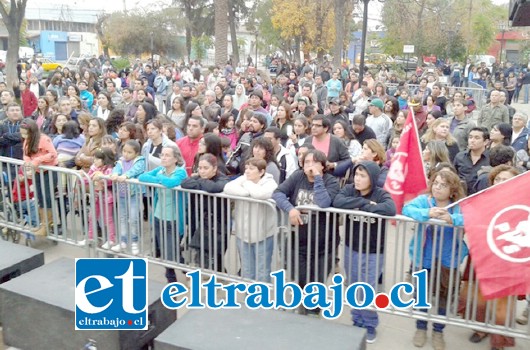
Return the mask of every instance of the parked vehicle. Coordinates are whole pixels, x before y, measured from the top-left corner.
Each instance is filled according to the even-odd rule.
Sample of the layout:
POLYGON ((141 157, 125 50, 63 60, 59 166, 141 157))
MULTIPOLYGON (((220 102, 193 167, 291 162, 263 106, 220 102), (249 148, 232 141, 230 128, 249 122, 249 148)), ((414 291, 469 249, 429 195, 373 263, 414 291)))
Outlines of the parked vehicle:
POLYGON ((395 56, 393 58, 394 65, 395 64, 399 66, 406 71, 412 71, 416 69, 418 65, 418 58, 414 56, 407 57, 395 56))
POLYGON ((45 71, 54 71, 57 69, 62 67, 62 64, 59 63, 52 60, 48 58, 40 58, 39 60, 41 63, 44 70, 45 71))

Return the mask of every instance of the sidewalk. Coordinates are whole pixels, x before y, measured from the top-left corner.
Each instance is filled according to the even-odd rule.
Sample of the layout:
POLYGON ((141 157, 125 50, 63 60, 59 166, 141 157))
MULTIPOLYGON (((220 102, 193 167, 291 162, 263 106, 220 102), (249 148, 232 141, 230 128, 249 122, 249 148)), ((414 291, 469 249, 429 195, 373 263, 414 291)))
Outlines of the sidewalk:
MULTIPOLYGON (((416 349, 412 343, 412 338, 415 331, 415 321, 402 317, 383 314, 380 314, 380 324, 378 328, 378 334, 376 342, 367 346, 368 350, 405 350, 416 349)), ((447 326, 444 332, 447 350, 452 350, 456 349, 461 350, 486 350, 490 349, 488 337, 481 344, 473 344, 467 340, 471 334, 471 330, 453 326, 447 326)), ((56 246, 50 241, 40 240, 34 243, 34 248, 43 250, 45 253, 45 263, 49 263, 61 257, 77 258, 86 257, 88 252, 85 249, 60 243, 56 246)), ((164 269, 151 263, 149 266, 149 278, 165 284, 164 269)), ((516 347, 510 349, 518 350, 530 349, 530 341, 525 341, 516 339, 516 347)), ((342 316, 335 322, 350 325, 349 312, 344 312, 342 316)), ((16 349, 6 347, 3 343, 2 333, 0 328, 0 350, 14 350, 16 349)), ((432 346, 430 342, 431 336, 429 331, 427 344, 423 349, 431 350, 432 346)), ((179 310, 179 318, 183 314, 179 310)))

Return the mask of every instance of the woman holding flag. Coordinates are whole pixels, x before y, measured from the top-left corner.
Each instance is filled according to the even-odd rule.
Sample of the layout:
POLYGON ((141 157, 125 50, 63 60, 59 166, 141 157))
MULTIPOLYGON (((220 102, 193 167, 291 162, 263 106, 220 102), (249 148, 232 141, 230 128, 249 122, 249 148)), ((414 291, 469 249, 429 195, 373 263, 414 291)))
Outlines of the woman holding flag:
MULTIPOLYGON (((412 269, 416 271, 426 269, 433 284, 439 294, 439 299, 432 302, 434 307, 438 307, 438 314, 445 315, 448 302, 455 295, 455 291, 449 289, 459 287, 454 278, 458 273, 458 267, 469 253, 463 238, 462 231, 454 226, 463 226, 463 217, 458 205, 450 205, 465 196, 458 175, 450 171, 443 170, 431 176, 428 192, 417 197, 403 207, 403 214, 419 222, 416 233, 411 241, 409 252, 412 263, 412 269), (427 222, 436 219, 440 224, 427 222)), ((416 324, 417 330, 414 337, 413 342, 416 347, 423 347, 427 339, 427 321, 417 319, 416 324)), ((446 349, 443 337, 444 324, 434 323, 432 337, 433 349, 438 350, 446 349)), ((433 290, 433 295, 438 295, 433 290)))

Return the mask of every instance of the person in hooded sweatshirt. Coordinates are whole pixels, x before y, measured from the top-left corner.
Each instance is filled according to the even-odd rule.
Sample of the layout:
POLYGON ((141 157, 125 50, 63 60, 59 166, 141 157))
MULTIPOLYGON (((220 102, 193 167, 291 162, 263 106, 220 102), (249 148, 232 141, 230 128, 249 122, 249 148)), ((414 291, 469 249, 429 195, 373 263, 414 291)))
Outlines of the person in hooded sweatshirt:
MULTIPOLYGON (((376 290, 378 278, 382 271, 384 264, 384 250, 386 230, 386 220, 366 215, 351 214, 346 216, 345 225, 345 257, 344 264, 349 284, 357 282, 364 282, 369 284, 376 290)), ((353 169, 355 183, 347 185, 338 193, 333 202, 333 207, 343 209, 351 209, 386 216, 394 216, 396 212, 396 206, 389 193, 376 185, 380 172, 380 168, 378 164, 372 161, 361 161, 353 169)), ((379 322, 377 312, 369 310, 362 310, 352 309, 351 313, 354 326, 365 328, 367 332, 367 343, 374 343, 376 336, 376 328, 379 322)))
MULTIPOLYGON (((235 202, 235 209, 233 217, 235 221, 235 229, 239 251, 241 258, 241 277, 266 282, 270 281, 271 266, 274 244, 274 236, 277 231, 276 213, 272 207, 260 202, 256 202, 239 200, 235 202)), ((263 201, 271 198, 277 187, 276 182, 271 174, 265 172, 267 164, 265 160, 256 158, 250 158, 245 163, 245 174, 226 184, 223 192, 226 194, 250 198, 263 201)))

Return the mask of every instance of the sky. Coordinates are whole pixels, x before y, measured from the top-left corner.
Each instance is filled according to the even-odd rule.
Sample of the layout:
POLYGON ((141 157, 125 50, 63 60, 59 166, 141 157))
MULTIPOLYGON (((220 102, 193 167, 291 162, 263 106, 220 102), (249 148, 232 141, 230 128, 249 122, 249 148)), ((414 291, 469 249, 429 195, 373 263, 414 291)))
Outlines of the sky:
MULTIPOLYGON (((147 6, 155 2, 155 1, 145 0, 93 0, 89 1, 83 0, 48 0, 43 4, 42 0, 28 0, 28 7, 53 7, 63 5, 67 5, 73 9, 86 9, 97 10, 99 9, 107 11, 105 12, 123 11, 124 3, 128 10, 137 7, 147 6)), ((156 2, 165 3, 171 3, 171 0, 155 0, 156 2)))

